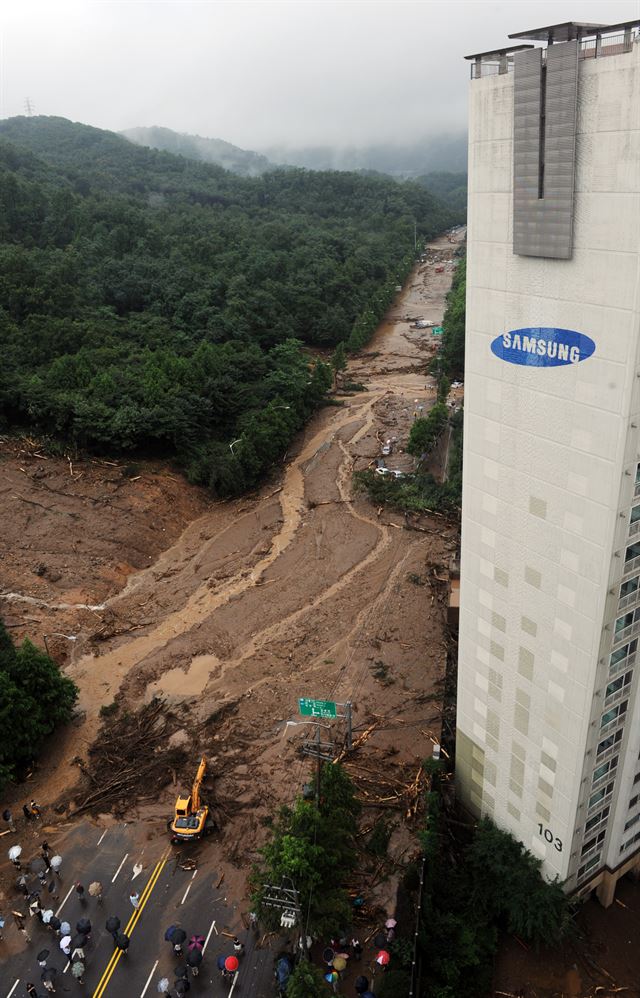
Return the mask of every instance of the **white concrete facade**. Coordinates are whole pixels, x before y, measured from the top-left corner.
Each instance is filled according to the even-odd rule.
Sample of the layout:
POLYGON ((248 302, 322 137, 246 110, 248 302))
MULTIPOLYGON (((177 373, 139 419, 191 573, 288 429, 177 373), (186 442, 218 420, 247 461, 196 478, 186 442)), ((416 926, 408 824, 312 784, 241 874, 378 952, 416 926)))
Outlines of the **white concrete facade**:
POLYGON ((568 890, 592 885, 640 850, 640 655, 634 671, 636 620, 615 621, 640 606, 640 583, 620 586, 640 575, 640 546, 636 566, 626 550, 637 539, 631 519, 640 516, 640 488, 635 488, 640 459, 640 44, 628 52, 579 62, 573 257, 569 261, 519 256, 513 254, 513 73, 471 80, 470 90, 468 257, 461 591, 456 772, 461 799, 475 814, 486 814, 543 860, 544 874, 566 880, 568 890), (493 355, 490 344, 502 333, 526 327, 554 327, 584 334, 596 343, 593 355, 581 362, 553 367, 519 366, 493 355))

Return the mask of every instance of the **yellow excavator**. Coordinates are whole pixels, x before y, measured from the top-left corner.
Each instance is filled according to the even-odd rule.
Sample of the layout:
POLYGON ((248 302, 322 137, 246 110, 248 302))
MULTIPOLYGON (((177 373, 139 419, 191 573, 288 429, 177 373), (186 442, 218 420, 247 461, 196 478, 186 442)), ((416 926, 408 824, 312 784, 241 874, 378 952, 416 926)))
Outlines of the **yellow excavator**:
POLYGON ((172 842, 193 842, 212 832, 216 826, 210 814, 208 805, 201 803, 200 790, 208 762, 203 755, 189 796, 178 796, 175 807, 175 815, 172 821, 169 821, 169 828, 172 842))

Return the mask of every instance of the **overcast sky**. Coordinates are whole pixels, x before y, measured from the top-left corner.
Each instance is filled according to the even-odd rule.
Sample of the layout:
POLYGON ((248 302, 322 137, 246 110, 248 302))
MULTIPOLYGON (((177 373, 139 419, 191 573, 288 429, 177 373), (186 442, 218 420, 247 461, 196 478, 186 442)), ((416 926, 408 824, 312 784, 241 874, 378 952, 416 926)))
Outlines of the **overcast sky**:
POLYGON ((469 69, 462 56, 507 44, 508 33, 569 20, 612 23, 640 17, 640 0, 508 0, 501 2, 374 0, 307 0, 247 2, 128 0, 4 0, 2 15, 0 118, 23 114, 27 96, 38 114, 57 115, 108 129, 156 125, 229 141, 251 150, 277 143, 292 145, 361 145, 379 142, 406 142, 429 134, 464 130, 469 69))

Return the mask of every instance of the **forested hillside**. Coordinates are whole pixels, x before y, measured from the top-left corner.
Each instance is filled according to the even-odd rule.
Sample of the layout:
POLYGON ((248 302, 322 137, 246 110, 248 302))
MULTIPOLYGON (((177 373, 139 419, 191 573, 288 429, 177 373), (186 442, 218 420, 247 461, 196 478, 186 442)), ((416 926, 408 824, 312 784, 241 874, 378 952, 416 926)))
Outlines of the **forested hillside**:
POLYGON ((412 263, 414 218, 419 237, 431 237, 451 223, 451 213, 420 186, 345 173, 275 172, 253 179, 238 177, 216 167, 136 146, 115 134, 54 118, 15 118, 0 123, 0 418, 6 427, 27 426, 80 446, 114 452, 141 450, 176 457, 192 477, 221 493, 237 491, 257 481, 322 399, 331 378, 325 365, 311 362, 307 347, 364 343, 412 263))
POLYGON ((460 223, 466 222, 467 214, 467 173, 432 172, 416 178, 416 182, 422 185, 452 210, 456 216, 456 220, 460 223))

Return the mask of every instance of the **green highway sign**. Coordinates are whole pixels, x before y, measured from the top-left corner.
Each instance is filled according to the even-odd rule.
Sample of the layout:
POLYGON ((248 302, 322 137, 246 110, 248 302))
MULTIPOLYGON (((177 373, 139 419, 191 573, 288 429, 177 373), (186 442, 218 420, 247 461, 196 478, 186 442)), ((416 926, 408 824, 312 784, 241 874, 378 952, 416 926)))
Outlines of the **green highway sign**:
POLYGON ((301 698, 299 701, 299 713, 304 716, 327 718, 333 718, 337 717, 337 704, 331 701, 319 700, 307 698, 301 698))

